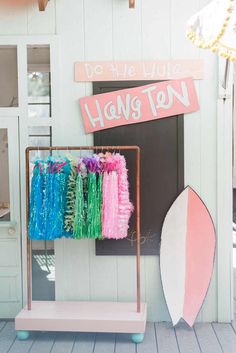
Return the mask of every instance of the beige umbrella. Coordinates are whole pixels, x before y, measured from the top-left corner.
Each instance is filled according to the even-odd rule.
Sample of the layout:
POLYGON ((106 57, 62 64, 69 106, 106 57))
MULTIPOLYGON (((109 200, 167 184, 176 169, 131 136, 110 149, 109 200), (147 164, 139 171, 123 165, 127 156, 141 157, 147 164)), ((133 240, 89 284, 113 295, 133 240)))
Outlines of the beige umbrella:
POLYGON ((214 0, 189 19, 187 26, 187 35, 193 42, 198 47, 206 49, 210 49, 214 52, 219 52, 220 55, 232 61, 236 61, 236 0, 214 0))

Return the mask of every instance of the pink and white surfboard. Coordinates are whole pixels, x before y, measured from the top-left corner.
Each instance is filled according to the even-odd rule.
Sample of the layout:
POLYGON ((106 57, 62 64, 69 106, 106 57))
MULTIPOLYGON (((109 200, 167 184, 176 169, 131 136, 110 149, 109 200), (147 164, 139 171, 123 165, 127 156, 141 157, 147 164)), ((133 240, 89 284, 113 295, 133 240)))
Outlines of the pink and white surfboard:
POLYGON ((187 322, 189 326, 192 326, 202 305, 208 289, 213 269, 216 240, 215 231, 212 219, 205 205, 196 193, 188 186, 177 198, 169 210, 165 218, 162 230, 162 236, 160 254, 160 263, 162 284, 167 304, 173 324, 176 325, 182 317, 187 322))

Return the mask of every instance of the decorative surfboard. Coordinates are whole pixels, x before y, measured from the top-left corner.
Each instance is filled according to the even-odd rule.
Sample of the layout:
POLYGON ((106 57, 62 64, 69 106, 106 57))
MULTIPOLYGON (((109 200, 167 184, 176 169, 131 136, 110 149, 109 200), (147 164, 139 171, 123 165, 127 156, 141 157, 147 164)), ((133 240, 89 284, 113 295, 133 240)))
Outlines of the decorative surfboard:
POLYGON ((161 276, 164 293, 171 318, 174 326, 183 318, 191 328, 202 305, 208 289, 213 269, 216 240, 215 230, 212 219, 208 210, 203 202, 193 189, 188 186, 178 197, 172 205, 167 214, 163 223, 160 254, 160 260, 161 276))

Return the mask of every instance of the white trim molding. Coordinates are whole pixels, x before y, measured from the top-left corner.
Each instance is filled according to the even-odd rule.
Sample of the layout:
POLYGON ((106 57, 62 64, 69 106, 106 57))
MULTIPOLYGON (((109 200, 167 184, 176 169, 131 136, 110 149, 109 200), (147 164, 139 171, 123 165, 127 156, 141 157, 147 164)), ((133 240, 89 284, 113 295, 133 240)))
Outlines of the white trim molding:
POLYGON ((219 58, 219 86, 217 108, 217 239, 217 259, 218 307, 218 322, 230 322, 233 318, 233 276, 232 247, 232 105, 232 81, 233 75, 230 71, 229 80, 226 89, 223 88, 222 83, 224 79, 225 69, 225 59, 219 58))
POLYGON ((18 88, 19 104, 17 108, 0 108, 0 114, 11 117, 12 116, 19 116, 20 152, 20 169, 21 209, 21 224, 22 234, 21 238, 22 254, 22 266, 23 300, 23 306, 26 302, 27 291, 26 272, 27 265, 26 256, 26 232, 25 209, 25 149, 28 145, 28 126, 51 126, 54 130, 55 120, 58 124, 60 113, 59 84, 60 69, 59 62, 60 55, 59 50, 59 36, 55 35, 35 36, 0 36, 0 46, 17 46, 18 88), (28 89, 27 74, 28 70, 27 59, 27 46, 37 45, 41 46, 46 45, 50 47, 51 82, 52 102, 52 117, 47 119, 28 119, 28 89))

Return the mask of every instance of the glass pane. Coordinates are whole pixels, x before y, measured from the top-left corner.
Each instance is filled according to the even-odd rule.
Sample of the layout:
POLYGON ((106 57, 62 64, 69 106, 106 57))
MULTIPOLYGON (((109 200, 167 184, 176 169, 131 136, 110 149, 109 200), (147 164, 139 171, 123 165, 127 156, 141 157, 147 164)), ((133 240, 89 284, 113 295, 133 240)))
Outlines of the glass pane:
POLYGON ((1 91, 0 98, 0 107, 18 107, 18 87, 17 56, 17 50, 16 46, 0 46, 0 93, 1 91))
POLYGON ((49 126, 32 126, 28 128, 29 135, 49 135, 50 137, 51 133, 51 130, 49 126))
MULTIPOLYGON (((43 146, 47 147, 51 145, 51 128, 49 127, 30 127, 29 130, 29 146, 34 147, 38 147, 43 146), (32 134, 32 131, 36 132, 40 132, 36 134, 32 134), (43 130, 45 133, 46 131, 45 135, 42 135, 43 130)), ((32 160, 37 157, 43 158, 47 158, 49 154, 49 151, 42 151, 38 150, 40 151, 32 151, 30 155, 32 160)))
POLYGON ((28 75, 28 91, 29 101, 37 101, 37 99, 31 99, 33 98, 44 97, 48 97, 47 101, 49 102, 50 88, 50 76, 49 72, 42 72, 36 71, 38 72, 29 72, 28 75))
POLYGON ((30 135, 29 140, 29 145, 33 147, 42 146, 50 146, 50 136, 35 136, 31 137, 30 135))
POLYGON ((35 46, 28 46, 27 55, 28 53, 28 105, 29 103, 28 116, 31 118, 46 118, 51 117, 51 93, 50 70, 50 47, 47 45, 35 46))
POLYGON ((50 117, 50 105, 48 104, 35 104, 33 105, 29 104, 28 107, 28 116, 31 118, 37 118, 39 117, 46 118, 50 117))
POLYGON ((0 133, 0 222, 3 221, 9 221, 10 219, 10 202, 9 181, 9 166, 8 145, 8 136, 7 129, 0 128, 0 133))

